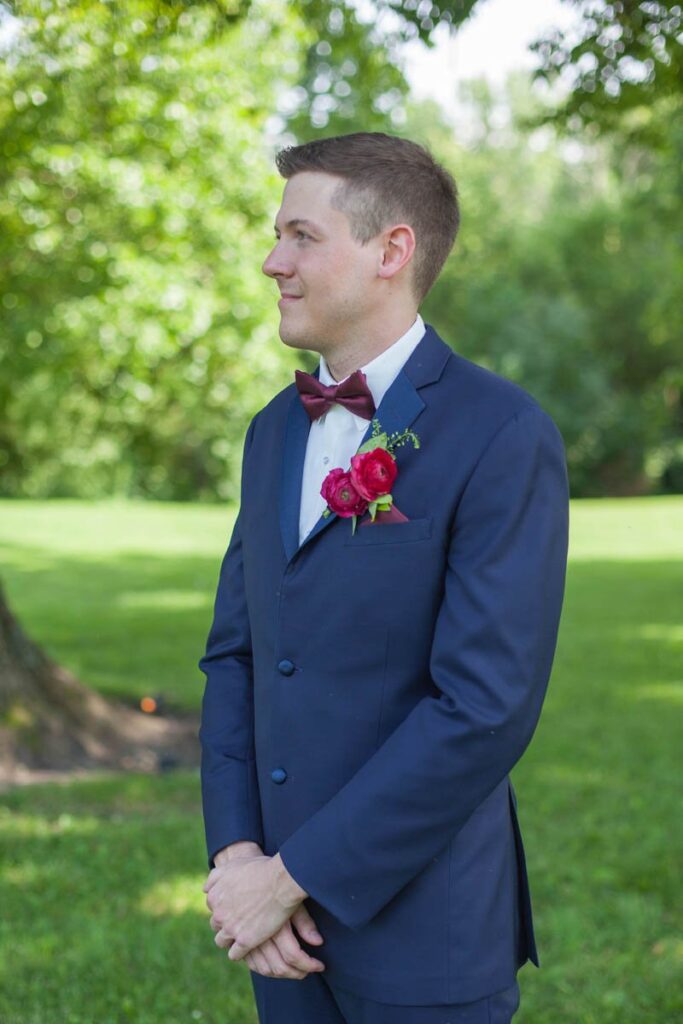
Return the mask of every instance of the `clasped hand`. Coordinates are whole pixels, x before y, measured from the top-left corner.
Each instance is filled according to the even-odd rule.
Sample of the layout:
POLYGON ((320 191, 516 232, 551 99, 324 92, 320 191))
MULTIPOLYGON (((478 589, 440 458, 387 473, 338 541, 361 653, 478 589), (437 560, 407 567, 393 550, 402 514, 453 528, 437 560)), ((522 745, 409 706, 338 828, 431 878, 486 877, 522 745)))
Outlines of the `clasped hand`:
POLYGON ((306 953, 300 946, 292 925, 306 942, 317 945, 324 942, 302 900, 284 900, 276 888, 272 857, 250 853, 232 857, 212 869, 202 890, 207 894, 207 905, 212 914, 210 921, 217 945, 228 950, 228 958, 234 961, 244 959, 251 970, 266 976, 303 980, 310 972, 324 970, 324 964, 306 953))

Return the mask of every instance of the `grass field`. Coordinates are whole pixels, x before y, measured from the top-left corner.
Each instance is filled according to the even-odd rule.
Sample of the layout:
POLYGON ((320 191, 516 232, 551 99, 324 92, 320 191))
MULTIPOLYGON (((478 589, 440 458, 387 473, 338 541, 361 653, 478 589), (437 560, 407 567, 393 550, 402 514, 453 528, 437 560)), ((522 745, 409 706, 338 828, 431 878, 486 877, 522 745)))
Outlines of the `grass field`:
MULTIPOLYGON (((683 702, 683 498, 574 501, 566 599, 555 665, 543 716, 532 745, 514 774, 529 862, 542 971, 527 967, 520 976, 523 995, 519 1024, 676 1024, 683 1019, 683 925, 680 912, 680 793, 683 702)), ((215 948, 201 887, 206 874, 197 772, 152 777, 132 775, 33 787, 0 794, 0 1024, 256 1024, 247 969, 215 948)), ((235 514, 223 508, 130 503, 0 502, 0 574, 13 609, 49 653, 103 693, 134 701, 145 693, 164 693, 178 709, 198 708, 204 679, 196 668, 208 627, 219 564, 235 514)))

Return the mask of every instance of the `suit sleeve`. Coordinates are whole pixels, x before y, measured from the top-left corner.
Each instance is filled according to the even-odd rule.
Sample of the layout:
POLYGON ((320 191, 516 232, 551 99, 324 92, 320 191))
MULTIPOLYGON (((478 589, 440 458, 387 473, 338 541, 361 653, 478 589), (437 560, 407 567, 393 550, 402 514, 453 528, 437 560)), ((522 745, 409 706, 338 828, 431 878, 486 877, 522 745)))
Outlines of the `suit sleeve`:
MULTIPOLYGON (((240 519, 242 512, 240 508, 221 567, 212 622, 204 654, 198 666, 206 675, 199 733, 201 749, 201 784, 203 812, 209 868, 214 868, 214 854, 225 846, 240 840, 251 840, 263 846, 263 833, 255 761, 253 695, 253 665, 251 635, 244 583, 240 519)), ((244 447, 243 467, 252 441, 255 417, 247 431, 244 447)))
POLYGON ((481 455, 462 492, 450 532, 443 596, 436 620, 430 658, 430 674, 439 694, 424 696, 376 752, 334 797, 285 841, 279 851, 287 871, 316 900, 350 929, 363 927, 451 840, 478 806, 507 775, 527 747, 539 717, 553 661, 564 590, 568 536, 568 488, 564 446, 554 422, 539 406, 530 404, 504 423, 481 455))

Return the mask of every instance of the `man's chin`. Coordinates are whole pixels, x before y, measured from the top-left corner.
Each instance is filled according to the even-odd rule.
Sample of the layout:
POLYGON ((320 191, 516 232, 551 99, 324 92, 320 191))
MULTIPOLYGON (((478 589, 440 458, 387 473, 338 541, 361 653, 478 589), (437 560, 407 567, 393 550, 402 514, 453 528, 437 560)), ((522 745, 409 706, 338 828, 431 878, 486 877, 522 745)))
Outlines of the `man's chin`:
POLYGON ((288 346, 297 349, 311 349, 313 339, 305 332, 296 329, 289 325, 284 324, 281 318, 279 329, 279 335, 282 342, 288 346))

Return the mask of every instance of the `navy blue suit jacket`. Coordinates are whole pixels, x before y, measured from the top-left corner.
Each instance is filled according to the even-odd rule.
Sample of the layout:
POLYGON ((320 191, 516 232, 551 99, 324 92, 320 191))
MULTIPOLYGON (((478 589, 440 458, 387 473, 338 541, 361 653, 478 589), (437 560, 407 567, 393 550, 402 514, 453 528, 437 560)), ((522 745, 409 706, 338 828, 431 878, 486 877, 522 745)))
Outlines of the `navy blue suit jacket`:
POLYGON ((200 730, 202 795, 209 865, 218 849, 239 840, 254 840, 271 856, 278 852, 292 877, 311 895, 306 903, 326 942, 310 950, 324 960, 329 980, 371 999, 412 1005, 472 1001, 512 984, 518 966, 536 955, 523 850, 508 773, 527 747, 539 717, 551 669, 563 596, 567 553, 568 491, 563 441, 553 421, 525 390, 458 355, 429 326, 375 412, 385 432, 414 429, 422 446, 396 449, 398 475, 391 493, 409 521, 358 526, 352 536, 350 518, 321 518, 300 546, 298 530, 303 463, 310 424, 294 383, 279 393, 251 421, 245 439, 240 508, 220 574, 214 617, 201 667, 207 677, 200 730))

